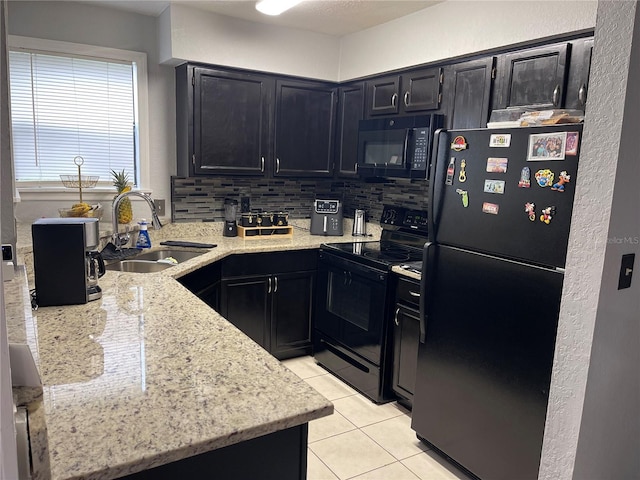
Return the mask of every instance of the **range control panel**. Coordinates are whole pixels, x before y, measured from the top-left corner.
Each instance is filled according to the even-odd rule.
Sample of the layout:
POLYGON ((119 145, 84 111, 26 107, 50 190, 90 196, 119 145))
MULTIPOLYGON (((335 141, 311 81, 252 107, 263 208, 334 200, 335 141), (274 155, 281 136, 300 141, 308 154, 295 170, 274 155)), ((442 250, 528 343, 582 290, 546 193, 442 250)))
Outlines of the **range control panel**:
POLYGON ((419 210, 412 210, 401 207, 385 205, 380 223, 383 225, 387 225, 425 231, 427 230, 427 212, 419 210))

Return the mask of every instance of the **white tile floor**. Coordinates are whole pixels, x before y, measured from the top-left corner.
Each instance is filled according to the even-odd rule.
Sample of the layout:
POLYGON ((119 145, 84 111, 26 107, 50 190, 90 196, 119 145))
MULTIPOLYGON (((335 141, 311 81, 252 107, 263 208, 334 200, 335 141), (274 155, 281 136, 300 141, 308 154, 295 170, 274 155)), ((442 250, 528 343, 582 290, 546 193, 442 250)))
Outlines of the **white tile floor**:
POLYGON ((333 403, 334 411, 333 415, 309 422, 308 480, 344 480, 348 479, 367 480, 469 480, 467 476, 419 441, 410 426, 410 412, 395 402, 382 405, 375 404, 316 364, 313 358, 307 356, 284 361, 285 365, 333 403))

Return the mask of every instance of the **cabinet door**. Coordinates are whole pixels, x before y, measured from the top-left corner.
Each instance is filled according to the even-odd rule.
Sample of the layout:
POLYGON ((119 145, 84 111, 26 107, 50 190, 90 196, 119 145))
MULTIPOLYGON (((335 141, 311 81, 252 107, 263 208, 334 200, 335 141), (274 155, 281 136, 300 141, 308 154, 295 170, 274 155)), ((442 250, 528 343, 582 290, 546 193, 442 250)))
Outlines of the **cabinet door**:
POLYGON ((357 163, 358 133, 359 121, 363 119, 364 109, 364 83, 360 83, 349 86, 338 88, 338 116, 337 129, 336 172, 339 176, 357 176, 357 171, 356 167, 357 163))
POLYGON ((220 312, 224 317, 265 349, 269 349, 269 338, 270 300, 269 286, 271 282, 271 277, 260 276, 243 278, 223 279, 221 283, 221 308, 220 312))
POLYGON ((560 107, 564 106, 564 92, 566 81, 569 44, 565 43, 523 50, 506 54, 499 57, 498 74, 500 81, 499 99, 497 108, 502 108, 524 106, 549 107, 549 108, 560 107))
POLYGON ((412 404, 415 385, 418 349, 420 333, 419 312, 415 310, 409 309, 403 306, 397 305, 394 316, 394 351, 392 389, 397 394, 407 400, 409 404, 412 404))
POLYGON ((402 102, 401 106, 402 110, 408 112, 434 110, 439 109, 441 97, 442 73, 442 68, 432 68, 409 73, 403 75, 401 80, 402 92, 402 102))
POLYGON ((400 88, 400 77, 395 75, 367 81, 367 100, 366 111, 367 115, 384 115, 395 114, 399 112, 399 104, 398 99, 400 88))
POLYGON ((241 73, 225 72, 196 67, 194 71, 194 147, 194 174, 244 174, 263 175, 265 166, 265 160, 268 156, 268 146, 273 88, 273 81, 266 77, 241 73))
POLYGON ((306 82, 298 82, 277 80, 275 155, 274 176, 308 176, 318 177, 333 175, 333 154, 334 122, 337 100, 335 88, 318 83, 306 82))
POLYGON ((495 56, 482 59, 452 65, 447 68, 446 81, 446 90, 449 95, 449 110, 447 114, 447 124, 449 129, 458 129, 481 128, 486 127, 489 114, 493 75, 495 63, 495 56))
POLYGON ((313 293, 315 282, 315 272, 298 272, 300 273, 280 274, 273 276, 272 293, 271 346, 271 352, 276 358, 283 359, 298 355, 311 353, 311 322, 313 293))
POLYGON ((565 108, 584 110, 586 105, 587 99, 589 80, 591 62, 594 38, 588 38, 572 42, 568 80, 566 92, 565 108))

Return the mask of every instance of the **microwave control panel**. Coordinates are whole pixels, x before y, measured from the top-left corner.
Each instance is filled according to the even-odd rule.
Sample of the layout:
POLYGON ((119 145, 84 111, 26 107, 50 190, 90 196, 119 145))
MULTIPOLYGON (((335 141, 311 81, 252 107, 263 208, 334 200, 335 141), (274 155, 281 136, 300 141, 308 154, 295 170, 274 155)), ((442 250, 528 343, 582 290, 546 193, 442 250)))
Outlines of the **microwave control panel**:
POLYGON ((427 166, 429 139, 429 134, 430 132, 428 128, 416 128, 414 131, 414 143, 413 147, 414 149, 411 168, 414 170, 426 170, 427 166))

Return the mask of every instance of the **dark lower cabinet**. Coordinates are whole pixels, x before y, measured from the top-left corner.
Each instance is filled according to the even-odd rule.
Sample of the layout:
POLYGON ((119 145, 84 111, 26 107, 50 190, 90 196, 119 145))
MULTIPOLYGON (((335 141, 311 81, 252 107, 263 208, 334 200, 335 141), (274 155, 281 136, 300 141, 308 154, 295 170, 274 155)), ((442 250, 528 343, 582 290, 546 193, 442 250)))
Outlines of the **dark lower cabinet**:
POLYGON ((172 480, 180 478, 187 479, 278 480, 303 480, 307 478, 307 457, 308 423, 300 425, 218 449, 127 476, 121 478, 129 480, 172 480))
POLYGON ((317 262, 317 251, 303 251, 234 255, 223 260, 221 287, 220 312, 223 316, 278 359, 284 359, 311 353, 311 326, 317 262))
POLYGON ((218 262, 208 265, 177 279, 177 281, 197 296, 214 310, 219 311, 220 305, 220 291, 221 269, 221 263, 218 262))
POLYGON ((419 307, 420 285, 417 281, 399 277, 396 293, 396 302, 393 320, 393 359, 392 390, 399 397, 398 402, 410 409, 412 408, 416 376, 418 350, 420 334, 420 318, 419 307))

